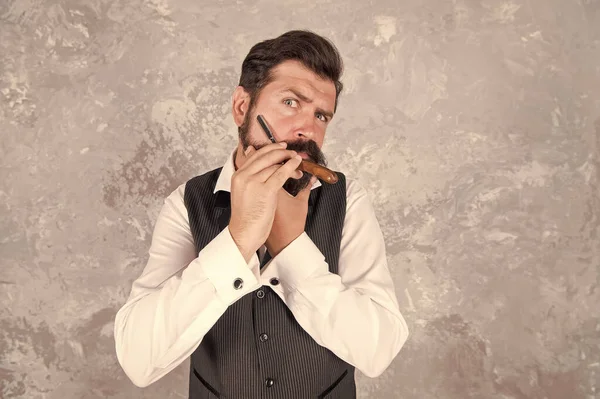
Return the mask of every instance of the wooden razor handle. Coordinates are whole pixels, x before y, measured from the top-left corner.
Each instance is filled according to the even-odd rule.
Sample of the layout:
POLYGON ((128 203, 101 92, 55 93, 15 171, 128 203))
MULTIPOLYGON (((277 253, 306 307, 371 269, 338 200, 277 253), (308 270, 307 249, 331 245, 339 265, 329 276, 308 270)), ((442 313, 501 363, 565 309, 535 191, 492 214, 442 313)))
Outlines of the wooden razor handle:
POLYGON ((298 169, 306 172, 315 176, 326 183, 333 184, 337 183, 338 177, 336 173, 325 167, 315 163, 306 160, 302 160, 298 169))

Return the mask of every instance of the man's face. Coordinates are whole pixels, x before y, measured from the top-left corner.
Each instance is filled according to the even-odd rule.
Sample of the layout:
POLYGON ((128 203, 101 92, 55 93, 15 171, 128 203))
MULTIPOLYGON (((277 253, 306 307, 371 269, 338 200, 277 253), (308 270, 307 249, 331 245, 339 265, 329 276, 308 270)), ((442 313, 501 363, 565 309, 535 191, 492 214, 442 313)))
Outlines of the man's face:
MULTIPOLYGON (((321 150, 324 140, 326 129, 333 115, 336 94, 334 82, 322 79, 299 63, 295 61, 286 61, 273 69, 274 80, 264 87, 252 107, 246 113, 240 128, 241 133, 240 138, 244 150, 250 145, 257 149, 269 144, 270 141, 256 119, 257 114, 263 115, 276 140, 288 142, 288 149, 297 151, 302 157, 326 167, 326 160, 321 150)), ((303 177, 299 179, 290 178, 284 185, 284 189, 294 196, 309 184, 311 175, 304 173, 303 177)))

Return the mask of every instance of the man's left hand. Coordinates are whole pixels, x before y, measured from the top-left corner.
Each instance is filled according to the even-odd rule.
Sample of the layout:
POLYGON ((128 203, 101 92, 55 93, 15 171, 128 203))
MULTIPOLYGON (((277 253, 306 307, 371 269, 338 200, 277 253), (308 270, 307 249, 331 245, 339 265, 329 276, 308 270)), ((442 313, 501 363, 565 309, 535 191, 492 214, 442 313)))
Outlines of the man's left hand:
POLYGON ((317 178, 313 176, 307 187, 298 193, 295 197, 289 194, 285 189, 281 188, 278 194, 277 206, 271 231, 265 243, 267 249, 273 258, 304 232, 308 209, 308 199, 313 185, 317 178))

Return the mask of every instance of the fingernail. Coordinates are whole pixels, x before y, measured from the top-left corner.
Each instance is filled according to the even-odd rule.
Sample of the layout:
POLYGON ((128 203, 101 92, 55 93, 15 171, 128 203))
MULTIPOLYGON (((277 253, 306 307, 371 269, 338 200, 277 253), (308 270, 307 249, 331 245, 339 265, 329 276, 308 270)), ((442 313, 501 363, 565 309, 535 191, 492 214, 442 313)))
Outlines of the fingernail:
POLYGON ((287 146, 287 142, 279 142, 279 143, 282 147, 286 147, 287 146))

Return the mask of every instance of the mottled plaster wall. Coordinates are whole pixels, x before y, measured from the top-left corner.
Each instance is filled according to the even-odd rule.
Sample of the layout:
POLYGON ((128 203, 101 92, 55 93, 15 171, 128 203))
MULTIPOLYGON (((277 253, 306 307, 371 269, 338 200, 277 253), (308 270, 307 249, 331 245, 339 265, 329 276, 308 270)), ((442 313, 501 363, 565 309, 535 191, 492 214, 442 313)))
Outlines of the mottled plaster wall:
POLYGON ((563 399, 600 397, 599 179, 600 123, 600 1, 492 0, 324 1, 205 2, 190 0, 0 0, 0 299, 0 385, 2 398, 184 398, 187 390, 187 362, 147 390, 135 388, 119 369, 114 352, 111 322, 145 263, 154 223, 164 198, 184 180, 220 165, 235 144, 236 132, 230 116, 230 99, 243 58, 253 43, 293 28, 310 28, 333 39, 346 61, 345 92, 324 148, 332 166, 359 180, 368 189, 381 222, 400 304, 411 330, 410 340, 385 375, 373 381, 358 374, 360 398, 532 398, 563 399))

